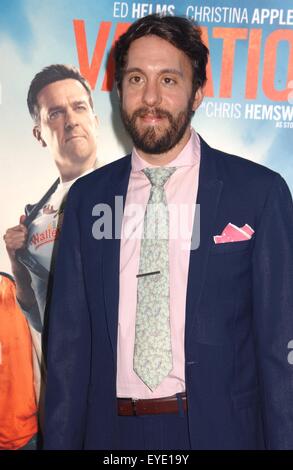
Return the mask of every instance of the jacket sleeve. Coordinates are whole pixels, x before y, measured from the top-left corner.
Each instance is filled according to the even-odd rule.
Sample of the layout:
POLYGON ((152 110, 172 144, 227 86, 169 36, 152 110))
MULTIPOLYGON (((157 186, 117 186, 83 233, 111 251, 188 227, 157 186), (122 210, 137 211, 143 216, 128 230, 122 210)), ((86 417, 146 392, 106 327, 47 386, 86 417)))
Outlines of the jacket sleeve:
POLYGON ((47 384, 45 398, 44 429, 44 449, 82 449, 85 430, 87 397, 90 375, 91 348, 90 320, 85 292, 82 261, 80 246, 80 236, 79 223, 76 208, 76 203, 78 192, 78 185, 75 184, 70 190, 66 205, 54 275, 54 280, 51 305, 49 310, 47 330, 48 334, 46 354, 47 360, 47 384))
POLYGON ((280 175, 276 175, 265 204, 256 236, 253 257, 253 315, 255 340, 258 364, 260 393, 264 421, 263 423, 267 449, 293 449, 293 361, 290 361, 290 342, 293 338, 293 207, 291 194, 285 182, 280 175))
MULTIPOLYGON (((38 332, 42 332, 43 323, 41 317, 41 316, 37 302, 33 302, 35 303, 29 308, 25 305, 18 299, 16 299, 19 306, 26 318, 30 325, 38 332)), ((25 207, 24 212, 25 210, 25 214, 27 217, 35 205, 33 205, 27 204, 25 207)), ((22 263, 26 268, 28 270, 29 274, 30 272, 27 266, 22 263)))

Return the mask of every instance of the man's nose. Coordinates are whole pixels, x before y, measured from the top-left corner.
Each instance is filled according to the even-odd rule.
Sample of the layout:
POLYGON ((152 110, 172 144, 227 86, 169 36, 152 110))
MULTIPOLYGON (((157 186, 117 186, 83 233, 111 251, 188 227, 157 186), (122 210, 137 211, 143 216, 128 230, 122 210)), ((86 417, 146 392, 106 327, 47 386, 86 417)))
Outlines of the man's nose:
POLYGON ((161 102, 161 95, 159 85, 156 81, 148 81, 145 86, 143 94, 143 102, 148 106, 156 106, 160 104, 161 102))
POLYGON ((67 109, 65 115, 65 128, 66 130, 70 130, 76 126, 77 125, 78 125, 76 114, 73 109, 67 109))

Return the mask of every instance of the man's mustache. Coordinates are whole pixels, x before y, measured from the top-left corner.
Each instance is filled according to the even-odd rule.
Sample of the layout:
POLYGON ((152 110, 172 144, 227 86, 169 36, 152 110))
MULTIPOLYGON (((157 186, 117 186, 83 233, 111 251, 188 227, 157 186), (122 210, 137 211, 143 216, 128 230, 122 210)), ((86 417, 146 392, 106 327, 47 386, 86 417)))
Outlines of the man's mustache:
POLYGON ((139 117, 152 116, 156 118, 167 118, 171 123, 173 119, 172 114, 167 111, 163 109, 159 108, 151 108, 143 107, 138 109, 132 114, 131 121, 135 120, 139 117))

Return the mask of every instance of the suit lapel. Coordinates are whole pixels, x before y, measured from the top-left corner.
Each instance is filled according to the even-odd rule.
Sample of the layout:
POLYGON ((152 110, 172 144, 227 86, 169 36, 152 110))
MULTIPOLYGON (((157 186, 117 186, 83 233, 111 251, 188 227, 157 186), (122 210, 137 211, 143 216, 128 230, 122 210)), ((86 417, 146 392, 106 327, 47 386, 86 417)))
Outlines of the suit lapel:
POLYGON ((108 197, 105 202, 112 208, 112 231, 113 235, 111 239, 107 239, 103 241, 104 246, 103 251, 103 269, 104 291, 106 314, 106 319, 110 338, 114 356, 116 359, 117 347, 117 335, 119 296, 119 284, 120 262, 120 237, 122 220, 131 168, 131 161, 130 157, 125 159, 119 170, 114 172, 111 179, 111 188, 109 188, 108 197))
POLYGON ((201 138, 201 156, 198 193, 197 198, 197 211, 199 204, 200 210, 200 217, 196 213, 193 231, 193 238, 198 231, 197 220, 200 220, 200 242, 198 248, 190 251, 190 257, 186 304, 185 343, 185 348, 187 352, 189 342, 192 338, 192 331, 195 320, 205 276, 209 252, 212 242, 213 228, 222 189, 224 183, 218 179, 214 152, 201 138))

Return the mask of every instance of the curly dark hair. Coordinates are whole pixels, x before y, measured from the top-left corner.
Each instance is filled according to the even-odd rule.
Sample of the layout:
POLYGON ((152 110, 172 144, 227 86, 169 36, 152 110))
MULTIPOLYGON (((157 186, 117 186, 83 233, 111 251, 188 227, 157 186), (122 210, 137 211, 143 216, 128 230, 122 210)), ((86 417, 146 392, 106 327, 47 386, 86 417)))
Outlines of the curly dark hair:
POLYGON ((121 92, 122 86, 122 82, 129 48, 132 42, 144 36, 151 35, 155 35, 167 41, 177 48, 185 53, 189 59, 193 70, 193 92, 205 85, 207 79, 206 74, 206 67, 208 59, 209 50, 202 41, 200 27, 195 23, 185 18, 176 16, 161 16, 157 14, 151 14, 134 22, 124 34, 120 36, 115 45, 114 51, 115 63, 115 78, 118 90, 121 92))

